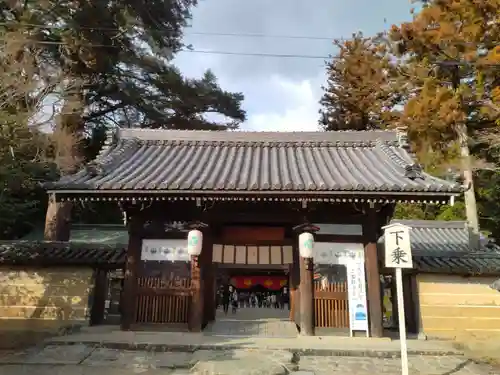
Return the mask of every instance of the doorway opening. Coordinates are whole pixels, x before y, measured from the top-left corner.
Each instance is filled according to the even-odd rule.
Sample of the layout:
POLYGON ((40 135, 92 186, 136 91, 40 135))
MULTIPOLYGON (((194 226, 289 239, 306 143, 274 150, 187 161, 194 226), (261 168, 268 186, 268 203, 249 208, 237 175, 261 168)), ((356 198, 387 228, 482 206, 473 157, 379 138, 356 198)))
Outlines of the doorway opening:
POLYGON ((245 267, 247 268, 220 268, 217 283, 217 291, 216 295, 217 301, 216 320, 205 330, 209 335, 232 336, 285 337, 297 337, 297 330, 294 322, 290 321, 290 301, 288 269, 264 269, 245 267))

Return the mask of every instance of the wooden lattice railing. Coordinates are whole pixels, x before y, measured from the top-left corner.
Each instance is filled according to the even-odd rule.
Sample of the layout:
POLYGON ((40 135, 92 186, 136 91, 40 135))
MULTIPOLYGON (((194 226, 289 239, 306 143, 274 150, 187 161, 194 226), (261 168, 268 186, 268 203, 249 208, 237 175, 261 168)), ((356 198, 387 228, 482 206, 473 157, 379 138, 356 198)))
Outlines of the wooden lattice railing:
POLYGON ((180 279, 166 280, 162 278, 150 277, 139 277, 138 282, 136 316, 136 323, 148 324, 188 323, 189 309, 192 294, 191 287, 191 279, 180 279))
POLYGON ((315 322, 315 327, 328 328, 349 328, 349 312, 347 288, 347 282, 342 283, 333 283, 322 285, 315 283, 314 288, 314 300, 315 322))

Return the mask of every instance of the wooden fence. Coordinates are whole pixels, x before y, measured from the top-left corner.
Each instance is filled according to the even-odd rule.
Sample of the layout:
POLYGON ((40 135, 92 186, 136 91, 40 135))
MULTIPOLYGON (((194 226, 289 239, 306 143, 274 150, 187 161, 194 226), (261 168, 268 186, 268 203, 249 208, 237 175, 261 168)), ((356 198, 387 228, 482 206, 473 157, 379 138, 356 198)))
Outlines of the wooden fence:
POLYGON ((182 279, 166 280, 162 278, 152 277, 138 277, 138 288, 136 312, 136 323, 143 324, 149 324, 188 323, 189 310, 192 293, 190 279, 182 279))
POLYGON ((342 283, 332 283, 324 285, 320 285, 320 283, 315 283, 314 288, 314 300, 315 322, 315 327, 328 328, 349 328, 349 312, 347 286, 347 282, 342 283))

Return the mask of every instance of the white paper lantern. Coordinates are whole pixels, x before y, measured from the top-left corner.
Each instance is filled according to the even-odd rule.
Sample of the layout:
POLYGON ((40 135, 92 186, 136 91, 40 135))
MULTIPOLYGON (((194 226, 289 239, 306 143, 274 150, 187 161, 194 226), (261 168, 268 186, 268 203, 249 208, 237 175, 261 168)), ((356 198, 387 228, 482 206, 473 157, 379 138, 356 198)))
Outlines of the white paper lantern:
POLYGON ((203 235, 201 231, 197 230, 191 230, 188 234, 188 241, 187 250, 189 255, 192 256, 199 256, 201 253, 202 249, 203 235))
POLYGON ((299 235, 299 248, 300 256, 304 258, 312 258, 313 256, 314 241, 314 237, 312 233, 308 232, 305 232, 299 235))

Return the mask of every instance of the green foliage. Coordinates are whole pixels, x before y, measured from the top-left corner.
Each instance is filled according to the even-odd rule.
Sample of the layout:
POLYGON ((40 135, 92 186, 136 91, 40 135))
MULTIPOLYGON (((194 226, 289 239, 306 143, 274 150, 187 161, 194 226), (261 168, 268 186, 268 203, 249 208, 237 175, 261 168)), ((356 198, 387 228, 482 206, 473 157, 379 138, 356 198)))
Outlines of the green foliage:
POLYGON ((397 204, 394 215, 395 219, 432 220, 443 220, 448 221, 465 220, 465 206, 463 201, 457 201, 453 206, 447 205, 412 204, 397 204))
POLYGON ((44 144, 46 140, 44 135, 12 122, 12 116, 0 113, 0 184, 1 188, 0 197, 0 239, 8 239, 22 236, 43 220, 46 204, 46 193, 40 185, 41 182, 57 178, 57 170, 54 164, 44 160, 44 144))
POLYGON ((479 213, 479 217, 481 228, 488 232, 494 238, 498 241, 500 237, 500 171, 495 170, 491 171, 483 171, 479 173, 476 179, 476 195, 478 199, 479 213))
POLYGON ((455 220, 466 220, 465 209, 465 205, 463 201, 458 201, 452 206, 444 206, 437 212, 436 216, 436 220, 452 221, 455 220))

